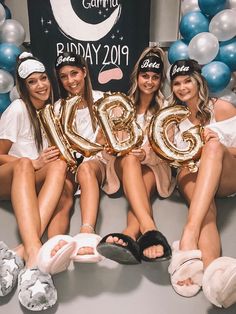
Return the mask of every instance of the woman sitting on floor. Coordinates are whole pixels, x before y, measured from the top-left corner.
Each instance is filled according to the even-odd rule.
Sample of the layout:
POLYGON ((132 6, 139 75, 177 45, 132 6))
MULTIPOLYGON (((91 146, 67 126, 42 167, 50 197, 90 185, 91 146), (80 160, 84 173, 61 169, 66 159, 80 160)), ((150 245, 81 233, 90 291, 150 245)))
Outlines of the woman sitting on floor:
POLYGON ((30 310, 44 310, 55 304, 57 299, 57 293, 50 275, 40 271, 37 266, 37 258, 41 245, 41 237, 53 214, 61 195, 64 185, 66 174, 66 163, 59 159, 59 151, 54 147, 48 147, 47 143, 42 135, 36 111, 52 101, 52 92, 51 85, 43 64, 34 58, 31 54, 23 53, 20 57, 17 68, 17 86, 20 98, 12 102, 2 115, 0 122, 0 180, 1 184, 0 195, 0 200, 11 200, 18 226, 21 239, 23 243, 13 250, 9 249, 6 244, 0 241, 0 296, 5 296, 13 290, 18 280, 19 300, 22 305, 30 310))
POLYGON ((169 270, 173 287, 178 294, 188 297, 196 295, 203 285, 203 292, 214 305, 227 307, 236 301, 235 287, 236 283, 236 270, 232 276, 232 269, 236 269, 236 260, 225 257, 219 258, 221 251, 220 238, 216 223, 216 211, 215 196, 228 196, 236 192, 236 134, 235 130, 236 116, 236 108, 231 104, 220 99, 210 98, 206 82, 201 73, 201 68, 195 60, 180 60, 173 64, 170 71, 172 94, 170 105, 183 104, 190 110, 190 116, 179 124, 175 136, 175 142, 178 147, 185 148, 181 133, 193 126, 201 124, 204 128, 204 144, 201 155, 198 171, 192 174, 187 167, 182 167, 177 175, 179 189, 189 205, 188 215, 181 239, 173 243, 173 255, 169 270))
POLYGON ((164 98, 161 92, 161 88, 165 78, 164 63, 165 54, 160 48, 152 47, 144 50, 137 62, 132 73, 132 85, 129 92, 129 95, 133 101, 136 109, 136 121, 141 127, 144 133, 144 137, 143 144, 121 157, 115 159, 113 172, 117 183, 117 191, 121 182, 123 187, 124 193, 129 203, 130 208, 128 212, 127 226, 122 233, 114 233, 106 235, 98 245, 97 250, 104 256, 122 264, 136 264, 142 261, 162 261, 171 257, 171 249, 165 237, 157 228, 153 218, 151 202, 150 197, 156 190, 161 197, 169 197, 175 186, 170 167, 167 162, 159 158, 152 149, 148 141, 147 132, 150 121, 152 117, 164 104, 164 98))

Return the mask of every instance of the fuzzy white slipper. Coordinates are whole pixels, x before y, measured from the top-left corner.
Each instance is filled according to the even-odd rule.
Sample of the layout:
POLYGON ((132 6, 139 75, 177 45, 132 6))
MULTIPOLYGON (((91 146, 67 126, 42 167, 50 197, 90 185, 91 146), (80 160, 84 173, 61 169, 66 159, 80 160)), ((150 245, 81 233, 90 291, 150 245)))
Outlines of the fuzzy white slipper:
POLYGON ((208 300, 216 306, 221 307, 227 308, 236 302, 236 259, 228 257, 220 257, 213 261, 206 269, 204 273, 203 280, 203 291, 208 300))
POLYGON ((203 263, 201 259, 201 250, 193 250, 185 251, 179 250, 179 241, 175 241, 172 246, 172 257, 171 262, 169 266, 168 271, 170 275, 172 285, 175 292, 182 296, 187 297, 192 297, 196 295, 200 290, 202 285, 203 269, 203 263), (176 282, 181 281, 188 279, 189 277, 193 281, 193 285, 185 285, 181 286, 176 282))
POLYGON ((71 261, 70 259, 74 252, 76 248, 76 242, 73 237, 72 237, 68 235, 57 235, 48 240, 41 248, 38 254, 37 264, 39 269, 43 272, 47 273, 54 274, 61 272, 67 269, 68 268, 71 261), (67 242, 62 248, 58 250, 56 254, 53 256, 51 256, 51 253, 54 248, 58 243, 61 239, 67 242))
POLYGON ((101 241, 101 237, 99 235, 92 233, 80 233, 73 237, 77 244, 76 251, 75 249, 73 256, 70 258, 75 262, 94 263, 100 262, 100 261, 105 258, 98 253, 96 248, 98 243, 101 241), (92 247, 94 252, 94 254, 88 254, 84 255, 78 254, 78 250, 84 247, 92 247))

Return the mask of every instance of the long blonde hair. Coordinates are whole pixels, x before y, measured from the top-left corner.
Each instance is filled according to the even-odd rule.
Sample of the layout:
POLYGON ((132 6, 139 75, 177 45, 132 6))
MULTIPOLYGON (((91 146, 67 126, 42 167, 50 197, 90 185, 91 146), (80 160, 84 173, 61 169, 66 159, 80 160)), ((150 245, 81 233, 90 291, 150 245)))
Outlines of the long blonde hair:
MULTIPOLYGON (((214 100, 209 97, 209 91, 206 80, 205 79, 201 74, 195 71, 191 74, 189 74, 190 77, 193 82, 197 84, 198 88, 198 99, 197 108, 198 110, 196 114, 196 118, 199 120, 202 125, 209 123, 211 116, 211 107, 208 105, 214 100)), ((168 100, 170 106, 171 105, 177 105, 181 104, 181 101, 177 98, 173 92, 172 92, 168 100)), ((171 88, 173 91, 173 80, 171 83, 171 88)))

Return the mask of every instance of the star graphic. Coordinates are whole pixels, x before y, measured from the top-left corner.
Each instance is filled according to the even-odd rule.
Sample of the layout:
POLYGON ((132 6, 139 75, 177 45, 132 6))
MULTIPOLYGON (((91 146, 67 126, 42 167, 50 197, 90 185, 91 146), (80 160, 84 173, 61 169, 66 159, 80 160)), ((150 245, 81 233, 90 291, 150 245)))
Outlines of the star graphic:
POLYGON ((115 35, 113 33, 111 37, 113 40, 115 37, 115 35))
POLYGON ((13 270, 18 268, 17 264, 15 263, 15 259, 13 258, 9 260, 4 263, 10 268, 10 272, 14 271, 13 270))
POLYGON ((21 277, 21 280, 22 282, 27 280, 31 280, 33 273, 34 275, 35 270, 33 270, 27 269, 21 277))
POLYGON ((40 19, 42 26, 44 23, 44 19, 45 18, 41 17, 41 21, 40 19))
POLYGON ((98 14, 101 15, 102 13, 101 9, 100 11, 99 9, 98 14))
POLYGON ((49 33, 49 30, 47 29, 45 29, 44 33, 47 34, 49 33))
POLYGON ((123 36, 122 35, 119 39, 122 41, 123 40, 123 36))
POLYGON ((45 288, 47 285, 48 284, 44 284, 39 281, 38 279, 35 284, 31 287, 28 289, 32 291, 32 297, 38 293, 46 293, 45 288))
POLYGON ((48 19, 47 24, 52 24, 52 22, 53 21, 49 20, 48 19))
POLYGON ((7 283, 6 284, 6 288, 8 288, 12 285, 13 279, 12 273, 11 275, 7 270, 7 274, 8 275, 4 276, 4 280, 5 279, 7 283))

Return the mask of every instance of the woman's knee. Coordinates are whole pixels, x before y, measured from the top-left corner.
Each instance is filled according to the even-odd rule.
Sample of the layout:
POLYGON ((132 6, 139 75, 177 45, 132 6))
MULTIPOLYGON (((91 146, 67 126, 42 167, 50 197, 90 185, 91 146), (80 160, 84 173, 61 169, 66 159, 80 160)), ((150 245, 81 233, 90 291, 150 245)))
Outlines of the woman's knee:
POLYGON ((79 183, 83 182, 85 180, 87 181, 92 179, 92 178, 96 177, 96 174, 93 167, 92 167, 90 163, 86 162, 83 162, 79 167, 77 173, 77 179, 79 183))
POLYGON ((15 165, 14 170, 18 172, 23 172, 30 171, 34 170, 32 162, 29 158, 24 157, 17 160, 17 161, 15 165))
POLYGON ((202 156, 205 155, 208 157, 206 158, 214 158, 212 159, 219 158, 223 158, 225 152, 225 148, 219 141, 215 140, 209 140, 204 146, 202 152, 202 156))
POLYGON ((130 170, 137 167, 141 167, 141 165, 140 161, 136 156, 132 155, 127 155, 122 159, 121 164, 123 168, 130 169, 130 170))
POLYGON ((54 174, 56 174, 65 176, 66 174, 67 169, 67 165, 65 161, 58 159, 60 160, 57 160, 48 164, 48 173, 56 175, 54 174))

